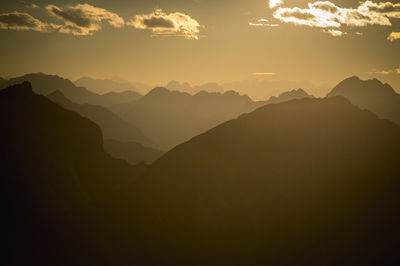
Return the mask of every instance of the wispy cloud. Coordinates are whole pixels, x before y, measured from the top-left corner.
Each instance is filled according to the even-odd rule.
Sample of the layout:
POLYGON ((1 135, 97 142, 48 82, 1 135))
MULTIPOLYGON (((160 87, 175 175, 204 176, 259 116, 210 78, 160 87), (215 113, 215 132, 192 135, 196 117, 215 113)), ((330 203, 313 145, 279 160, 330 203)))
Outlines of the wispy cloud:
POLYGON ((396 74, 400 74, 400 67, 398 67, 398 68, 386 70, 379 70, 375 69, 371 71, 367 72, 367 74, 376 74, 385 75, 396 74))
POLYGON ((344 32, 343 32, 339 30, 331 29, 326 29, 328 30, 323 30, 323 32, 327 33, 335 37, 342 36, 348 33, 344 32))
POLYGON ((13 12, 9 13, 6 13, 0 14, 0 29, 17 30, 30 30, 42 32, 48 32, 50 29, 49 25, 35 18, 29 14, 28 13, 18 12, 13 12))
POLYGON ((391 34, 386 38, 390 41, 394 41, 400 39, 400 32, 391 32, 391 34))
POLYGON ((278 24, 270 23, 269 24, 267 19, 260 19, 255 23, 249 22, 249 26, 258 27, 277 27, 280 25, 278 24))
POLYGON ((276 73, 272 72, 256 72, 251 75, 260 76, 269 76, 276 75, 276 73))
POLYGON ((67 33, 75 35, 91 35, 102 28, 102 22, 107 21, 109 25, 115 28, 120 28, 124 26, 124 19, 115 13, 109 11, 105 9, 92 6, 88 4, 77 4, 79 5, 71 6, 61 7, 54 5, 49 5, 45 7, 49 14, 63 21, 63 25, 58 25, 52 24, 52 27, 57 31, 63 33, 67 33))
POLYGON ((146 29, 150 30, 154 35, 175 36, 183 37, 187 39, 191 39, 198 40, 200 32, 200 24, 194 19, 187 15, 183 13, 177 12, 167 14, 160 9, 156 9, 153 13, 147 14, 136 15, 134 18, 127 22, 127 25, 139 29, 146 29))

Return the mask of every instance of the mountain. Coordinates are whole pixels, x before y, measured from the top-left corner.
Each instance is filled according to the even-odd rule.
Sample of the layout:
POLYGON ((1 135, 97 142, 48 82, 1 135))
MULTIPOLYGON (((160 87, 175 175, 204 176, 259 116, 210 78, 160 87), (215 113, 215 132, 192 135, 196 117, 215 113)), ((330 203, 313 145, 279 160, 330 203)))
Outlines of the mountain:
POLYGON ((220 84, 226 90, 233 90, 238 92, 242 94, 246 94, 254 100, 258 101, 262 101, 269 98, 280 94, 286 91, 294 90, 298 88, 305 88, 307 92, 318 97, 324 97, 329 90, 332 86, 325 84, 317 85, 307 81, 299 82, 284 80, 275 80, 263 79, 255 79, 239 81, 220 84))
MULTIPOLYGON (((142 98, 135 102, 131 103, 124 107, 118 105, 118 111, 125 111, 122 115, 123 118, 135 125, 143 131, 145 135, 154 140, 163 150, 167 150, 217 125, 222 122, 235 118, 241 114, 252 111, 262 104, 253 102, 249 97, 240 95, 232 91, 222 93, 212 93, 203 91, 193 95, 176 91, 170 91, 165 88, 159 87, 154 89, 142 98)), ((113 106, 112 110, 117 111, 113 106)))
POLYGON ((115 158, 123 159, 130 163, 130 164, 135 165, 143 161, 148 164, 152 163, 164 153, 162 151, 151 148, 146 147, 139 143, 135 142, 121 142, 116 140, 106 139, 103 144, 104 146, 104 150, 109 154, 115 158))
POLYGON ((89 77, 82 77, 74 82, 77 86, 84 87, 93 92, 100 94, 104 94, 112 92, 124 92, 128 91, 134 93, 135 93, 136 98, 131 98, 132 100, 137 99, 135 100, 140 99, 141 95, 135 91, 139 90, 132 84, 128 82, 118 82, 113 80, 101 79, 93 79, 89 77))
POLYGON ((326 97, 343 96, 359 107, 367 109, 377 114, 379 117, 389 119, 400 125, 400 94, 397 94, 391 86, 386 83, 384 84, 377 79, 367 80, 360 80, 358 77, 354 76, 344 80, 334 87, 331 92, 330 91, 326 97))
POLYGON ((90 205, 102 198, 106 198, 113 191, 127 184, 138 180, 144 171, 143 165, 134 167, 121 160, 113 159, 103 151, 101 131, 97 125, 75 113, 64 109, 42 96, 33 93, 31 85, 26 82, 0 91, 0 120, 1 124, 0 139, 0 164, 2 184, 2 235, 5 245, 2 260, 5 265, 110 265, 102 244, 93 228, 96 223, 92 218, 90 205))
POLYGON ((207 83, 200 85, 196 86, 192 86, 188 83, 187 82, 183 83, 181 83, 177 81, 171 81, 165 86, 168 90, 184 92, 188 93, 193 95, 202 91, 215 92, 222 93, 224 90, 222 86, 221 86, 217 83, 207 83))
POLYGON ((4 88, 27 81, 31 83, 35 93, 47 95, 57 90, 61 91, 67 98, 76 103, 82 104, 86 103, 95 105, 110 106, 116 104, 126 103, 138 98, 138 94, 134 92, 128 92, 119 94, 117 93, 113 93, 104 95, 100 95, 92 92, 83 87, 76 87, 70 80, 54 75, 48 75, 41 73, 36 73, 34 74, 27 74, 23 76, 10 79, 0 87, 0 88, 4 88))
POLYGON ((266 104, 274 103, 278 103, 292 100, 297 99, 309 98, 313 98, 314 97, 303 90, 301 89, 296 89, 298 90, 293 90, 285 92, 284 92, 277 97, 273 96, 270 97, 266 102, 266 104))
POLYGON ((46 96, 51 100, 66 109, 74 111, 98 124, 102 131, 104 139, 113 139, 123 141, 131 141, 138 142, 146 146, 150 147, 154 147, 155 145, 152 141, 145 137, 141 131, 130 123, 125 121, 107 109, 101 106, 92 105, 86 104, 78 104, 74 103, 69 100, 59 91, 56 91, 46 96))
POLYGON ((400 127, 389 121, 380 119, 372 113, 358 108, 341 96, 324 99, 304 99, 263 106, 254 111, 222 124, 174 148, 151 165, 141 183, 127 187, 117 193, 106 203, 101 204, 101 231, 106 233, 106 242, 113 243, 113 254, 128 261, 142 265, 346 265, 396 265, 399 260, 398 247, 400 214, 398 208, 400 201, 400 127))

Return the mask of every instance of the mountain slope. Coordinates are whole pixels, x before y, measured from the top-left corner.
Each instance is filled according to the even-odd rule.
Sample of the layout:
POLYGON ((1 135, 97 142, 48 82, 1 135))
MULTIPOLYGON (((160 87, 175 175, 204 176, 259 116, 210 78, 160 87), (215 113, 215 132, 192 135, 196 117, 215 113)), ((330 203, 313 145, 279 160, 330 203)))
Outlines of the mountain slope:
POLYGON ((146 147, 139 143, 135 142, 123 142, 115 140, 109 139, 105 139, 103 145, 104 143, 104 150, 108 153, 115 158, 123 159, 131 164, 135 165, 143 161, 148 164, 151 164, 163 154, 163 152, 159 150, 151 148, 146 147))
MULTIPOLYGON (((369 111, 362 111, 340 96, 327 99, 305 99, 267 105, 216 127, 171 150, 152 165, 140 186, 127 188, 116 195, 108 204, 101 220, 106 222, 104 233, 109 228, 122 231, 117 236, 124 242, 131 240, 129 246, 115 247, 117 255, 133 261, 139 258, 149 264, 165 263, 177 265, 395 265, 398 258, 397 241, 400 235, 398 206, 400 202, 400 165, 400 127, 388 121, 379 119, 369 111), (131 253, 138 248, 143 256, 131 253)), ((109 241, 114 243, 116 239, 110 234, 109 241)))
POLYGON ((72 110, 89 119, 99 125, 102 130, 103 135, 104 139, 113 139, 123 141, 131 141, 138 142, 146 146, 150 147, 154 147, 153 142, 143 135, 143 133, 137 128, 131 124, 125 121, 104 107, 86 104, 77 104, 70 101, 59 91, 56 91, 46 96, 51 100, 56 103, 69 110, 72 110))
POLYGON ((377 114, 379 117, 389 119, 400 125, 400 97, 389 84, 384 84, 377 79, 367 80, 360 80, 358 77, 354 76, 344 80, 332 89, 332 91, 328 93, 327 97, 343 96, 359 107, 367 109, 377 114))
POLYGON ((121 116, 125 119, 138 126, 148 136, 160 145, 163 150, 167 150, 217 125, 222 122, 232 119, 243 113, 252 111, 262 104, 256 103, 246 96, 242 96, 232 91, 226 92, 223 94, 218 93, 200 92, 193 96, 176 91, 170 91, 161 87, 152 90, 145 96, 136 102, 130 104, 126 108, 118 106, 119 111, 128 110, 121 116))
POLYGON ((101 131, 97 125, 73 112, 64 109, 42 96, 34 94, 30 83, 23 83, 0 91, 0 120, 1 124, 0 139, 0 164, 2 184, 2 234, 6 245, 3 260, 8 265, 109 265, 103 246, 94 231, 89 205, 124 185, 139 179, 144 170, 142 166, 134 167, 121 160, 113 159, 103 151, 101 131))
POLYGON ((34 91, 39 94, 47 95, 57 90, 61 91, 67 98, 76 103, 83 104, 85 103, 90 104, 106 106, 110 106, 116 104, 126 103, 137 98, 137 93, 131 92, 122 94, 118 97, 118 93, 102 95, 97 94, 90 91, 83 87, 76 87, 70 80, 54 75, 48 75, 41 73, 37 73, 33 74, 28 74, 8 80, 1 88, 4 88, 27 81, 31 83, 34 91))

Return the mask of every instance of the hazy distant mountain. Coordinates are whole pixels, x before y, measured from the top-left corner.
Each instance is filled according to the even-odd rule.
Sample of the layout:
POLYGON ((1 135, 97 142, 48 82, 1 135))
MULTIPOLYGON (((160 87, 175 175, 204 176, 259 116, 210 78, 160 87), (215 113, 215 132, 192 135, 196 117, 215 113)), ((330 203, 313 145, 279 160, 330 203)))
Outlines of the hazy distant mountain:
POLYGON ((331 93, 328 93, 327 97, 339 96, 343 96, 359 107, 367 109, 377 114, 379 117, 389 119, 400 125, 400 94, 397 94, 391 86, 386 83, 384 84, 377 79, 367 80, 360 80, 358 77, 354 76, 344 80, 332 89, 331 93))
POLYGON ((201 85, 193 86, 186 82, 185 83, 181 83, 177 81, 170 81, 166 86, 167 89, 172 91, 177 90, 175 91, 185 92, 193 95, 202 91, 213 92, 217 92, 221 93, 225 90, 222 86, 217 83, 206 83, 201 85))
POLYGON ((38 94, 47 95, 57 90, 61 91, 67 98, 76 103, 84 104, 83 103, 106 106, 110 106, 115 104, 126 103, 138 98, 138 94, 134 92, 129 92, 120 94, 114 93, 103 95, 96 94, 82 87, 75 86, 70 80, 54 75, 48 75, 41 73, 36 73, 34 74, 29 74, 19 77, 13 78, 4 83, 1 88, 5 88, 9 86, 27 81, 31 83, 34 91, 38 94))
POLYGON ((135 142, 122 142, 115 140, 108 139, 104 141, 104 150, 108 153, 115 158, 123 159, 130 163, 134 165, 139 163, 143 161, 148 164, 152 163, 164 153, 162 151, 151 148, 146 147, 139 143, 135 142))
POLYGON ((72 110, 89 119, 99 125, 102 131, 104 139, 113 139, 123 141, 131 141, 138 142, 148 147, 154 147, 155 145, 152 141, 147 138, 140 130, 130 123, 124 120, 104 107, 94 105, 84 104, 78 104, 74 103, 69 100, 59 91, 56 91, 46 96, 51 100, 56 103, 69 110, 72 110))
MULTIPOLYGON (((380 120, 372 112, 360 110, 340 96, 326 99, 305 99, 264 106, 253 112, 222 124, 173 149, 152 165, 141 185, 128 187, 113 198, 101 221, 105 221, 104 232, 110 230, 108 242, 114 244, 116 254, 133 261, 143 259, 142 265, 259 265, 395 265, 399 258, 397 246, 400 235, 400 215, 398 208, 400 201, 400 127, 387 120, 380 120), (140 250, 141 257, 134 251, 140 250)), ((152 93, 166 93, 162 88, 152 93)))
MULTIPOLYGON (((119 105, 119 110, 126 110, 122 117, 143 130, 144 134, 155 141, 163 150, 167 150, 217 125, 222 122, 235 118, 241 114, 252 111, 263 103, 256 103, 246 96, 242 96, 235 92, 229 91, 222 94, 218 93, 200 92, 193 96, 189 94, 176 91, 170 91, 165 88, 159 87, 154 89, 142 98, 137 101, 130 104, 123 108, 119 105)), ((114 112, 117 109, 113 108, 114 112)))
POLYGON ((118 82, 113 80, 105 79, 93 79, 89 77, 82 77, 74 82, 77 86, 81 86, 86 88, 93 92, 100 94, 103 94, 111 92, 123 92, 128 91, 135 92, 136 94, 136 99, 138 99, 142 96, 136 91, 144 89, 142 88, 137 88, 132 84, 128 82, 118 82))
POLYGON ((240 93, 246 94, 254 100, 263 101, 269 98, 280 94, 286 91, 295 90, 299 88, 303 88, 309 93, 318 97, 324 97, 331 87, 331 86, 326 84, 316 85, 311 82, 303 81, 305 82, 298 82, 282 80, 274 80, 254 79, 251 80, 247 80, 239 81, 235 82, 225 83, 221 85, 225 90, 234 90, 240 93))
POLYGON ((285 92, 284 92, 277 97, 273 96, 269 98, 266 102, 266 104, 274 103, 278 103, 292 100, 297 99, 310 98, 314 98, 314 97, 303 90, 301 89, 296 89, 298 90, 293 90, 285 92))
POLYGON ((90 214, 89 204, 107 195, 114 190, 138 179, 143 171, 142 166, 134 167, 121 160, 113 159, 103 151, 101 131, 97 125, 75 113, 64 109, 42 96, 34 94, 30 83, 24 83, 0 91, 0 120, 1 124, 0 139, 0 164, 2 184, 2 237, 4 242, 2 262, 7 265, 109 265, 109 261, 103 250, 103 246, 95 235, 94 227, 95 223, 90 214))

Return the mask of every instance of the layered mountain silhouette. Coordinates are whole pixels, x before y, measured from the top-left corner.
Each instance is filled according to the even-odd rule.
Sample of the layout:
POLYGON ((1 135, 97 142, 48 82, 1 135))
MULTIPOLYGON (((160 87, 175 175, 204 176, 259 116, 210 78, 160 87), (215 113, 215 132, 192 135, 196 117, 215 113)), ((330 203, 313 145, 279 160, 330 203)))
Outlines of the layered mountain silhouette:
POLYGON ((196 86, 192 86, 188 83, 187 82, 181 83, 177 81, 170 81, 165 87, 169 90, 175 91, 185 92, 193 95, 202 91, 214 92, 223 93, 224 89, 222 86, 217 83, 213 83, 211 82, 196 86))
POLYGON ((141 95, 135 91, 139 91, 147 89, 147 85, 137 83, 138 89, 134 84, 127 82, 119 82, 114 80, 104 79, 95 79, 88 77, 82 77, 73 83, 80 87, 84 87, 93 92, 100 94, 104 94, 112 92, 124 92, 128 91, 136 93, 136 99, 140 99, 141 95))
MULTIPOLYGON (((0 90, 0 119, 2 126, 0 133, 0 165, 2 181, 3 223, 2 232, 6 245, 4 259, 6 265, 294 265, 397 265, 399 260, 398 249, 400 215, 398 208, 400 201, 400 126, 369 111, 360 109, 343 97, 331 97, 323 99, 306 98, 263 105, 231 91, 223 94, 201 92, 193 96, 160 88, 155 89, 132 105, 127 113, 138 121, 157 120, 157 124, 142 124, 160 130, 159 135, 179 132, 174 126, 188 130, 180 132, 196 134, 186 128, 214 127, 177 146, 148 166, 141 164, 134 166, 109 156, 102 147, 103 137, 99 126, 75 112, 65 109, 46 98, 33 92, 29 82, 0 90), (227 121, 211 127, 223 117, 227 121)), ((105 145, 125 145, 117 142, 105 141, 105 145)))
POLYGON ((109 154, 115 158, 123 159, 132 164, 135 165, 141 162, 145 162, 147 164, 151 164, 163 154, 163 152, 159 150, 152 148, 146 147, 139 143, 135 142, 123 142, 115 140, 110 139, 106 139, 103 144, 104 146, 104 150, 109 154))
POLYGON ((297 99, 309 98, 313 98, 315 97, 311 95, 306 92, 303 89, 299 88, 301 89, 293 90, 281 93, 279 96, 273 96, 269 98, 266 102, 266 104, 274 103, 278 103, 292 100, 297 99))
POLYGON ((104 139, 113 139, 121 141, 136 142, 140 143, 145 146, 154 148, 155 144, 145 136, 143 134, 140 129, 137 128, 130 123, 125 121, 115 114, 107 109, 103 107, 94 105, 84 104, 78 104, 74 103, 66 98, 60 91, 56 91, 46 96, 51 100, 66 109, 74 111, 98 124, 102 131, 104 139))
POLYGON ((83 103, 106 106, 111 106, 115 104, 127 103, 140 97, 138 93, 132 91, 121 93, 108 93, 104 95, 100 95, 90 91, 83 87, 76 87, 70 80, 62 78, 56 75, 48 75, 41 73, 35 73, 33 74, 29 74, 19 77, 13 78, 4 83, 0 88, 4 88, 27 81, 31 83, 34 91, 39 94, 47 95, 57 90, 61 91, 67 98, 76 103, 85 104, 83 103))
POLYGON ((241 114, 252 111, 263 104, 254 102, 249 97, 240 95, 232 91, 222 93, 199 92, 193 96, 189 94, 176 91, 170 91, 163 87, 159 87, 154 89, 142 98, 125 106, 119 105, 111 109, 120 114, 123 118, 142 129, 145 135, 154 140, 164 150, 168 150, 176 145, 188 140, 196 135, 201 133, 217 125, 222 122, 235 118, 241 114))
POLYGON ((371 112, 361 110, 342 97, 335 97, 326 99, 305 99, 267 105, 253 112, 222 124, 173 149, 152 165, 140 186, 127 187, 106 204, 98 207, 104 211, 102 218, 108 241, 114 244, 122 239, 123 243, 120 247, 114 246, 112 252, 130 260, 138 259, 145 265, 203 265, 395 265, 399 258, 397 247, 400 217, 398 210, 400 199, 400 127, 387 120, 381 120, 371 112), (140 250, 141 257, 133 251, 140 250))
POLYGON ((384 84, 377 79, 367 80, 360 80, 358 77, 354 76, 344 80, 334 87, 331 92, 328 93, 327 97, 340 96, 344 96, 357 106, 370 110, 382 118, 390 119, 400 125, 400 94, 397 94, 391 86, 386 83, 384 84))
POLYGON ((95 222, 92 218, 90 204, 108 195, 113 191, 128 183, 138 180, 144 169, 142 165, 134 167, 121 160, 114 159, 103 151, 101 130, 95 123, 75 113, 64 109, 44 97, 33 93, 31 85, 26 82, 0 91, 0 119, 1 123, 0 140, 0 164, 2 183, 2 234, 5 245, 2 261, 7 265, 109 265, 107 257, 97 233, 92 228, 95 222))

